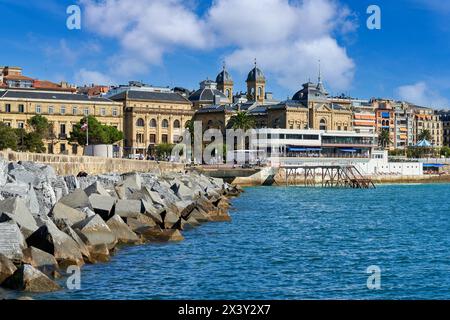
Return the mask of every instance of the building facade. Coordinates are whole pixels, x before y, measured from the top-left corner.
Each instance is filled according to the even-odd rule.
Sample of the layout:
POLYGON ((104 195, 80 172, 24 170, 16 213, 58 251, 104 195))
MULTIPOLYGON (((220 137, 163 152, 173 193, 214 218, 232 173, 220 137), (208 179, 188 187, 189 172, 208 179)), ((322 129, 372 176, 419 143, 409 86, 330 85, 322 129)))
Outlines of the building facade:
MULTIPOLYGON (((22 128, 27 129, 27 121, 36 115, 41 115, 47 118, 53 129, 52 139, 45 142, 46 152, 52 154, 83 155, 83 148, 78 147, 78 144, 69 142, 70 134, 74 125, 78 124, 84 117, 91 115, 96 117, 99 122, 105 125, 116 127, 118 130, 123 131, 123 119, 122 104, 103 98, 90 98, 84 95, 58 92, 32 90, 10 89, 0 90, 0 122, 15 128, 22 128)), ((118 142, 118 147, 122 144, 118 142)))
POLYGON ((444 140, 444 134, 442 121, 439 113, 435 110, 428 108, 416 106, 412 106, 414 114, 414 145, 420 142, 420 134, 426 130, 430 133, 431 141, 429 141, 433 147, 439 148, 443 146, 444 140))
POLYGON ((107 97, 114 101, 119 102, 123 105, 124 111, 123 123, 125 139, 124 144, 124 154, 127 156, 136 154, 145 156, 154 155, 156 145, 161 144, 169 144, 178 143, 183 134, 184 129, 188 121, 192 119, 194 113, 191 102, 180 94, 169 90, 155 90, 154 88, 144 86, 136 87, 131 85, 118 90, 112 90, 113 94, 107 97))

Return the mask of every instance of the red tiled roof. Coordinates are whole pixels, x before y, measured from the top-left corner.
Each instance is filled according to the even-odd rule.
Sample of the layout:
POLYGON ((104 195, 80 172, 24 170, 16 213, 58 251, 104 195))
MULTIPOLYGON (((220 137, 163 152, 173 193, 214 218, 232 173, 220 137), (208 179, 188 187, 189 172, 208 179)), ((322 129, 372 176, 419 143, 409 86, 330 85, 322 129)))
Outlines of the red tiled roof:
POLYGON ((17 80, 32 81, 35 79, 21 75, 6 75, 8 76, 4 76, 4 80, 17 80))

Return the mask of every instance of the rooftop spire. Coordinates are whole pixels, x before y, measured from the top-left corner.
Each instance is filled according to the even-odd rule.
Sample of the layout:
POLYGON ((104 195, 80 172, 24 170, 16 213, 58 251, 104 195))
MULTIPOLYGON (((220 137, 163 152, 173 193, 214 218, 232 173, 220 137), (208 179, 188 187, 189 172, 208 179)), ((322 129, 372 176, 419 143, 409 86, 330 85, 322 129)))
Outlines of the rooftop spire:
POLYGON ((320 84, 322 83, 321 70, 321 61, 319 58, 318 62, 319 70, 318 79, 318 83, 320 84))
POLYGON ((257 66, 257 60, 255 56, 254 63, 255 69, 257 66))

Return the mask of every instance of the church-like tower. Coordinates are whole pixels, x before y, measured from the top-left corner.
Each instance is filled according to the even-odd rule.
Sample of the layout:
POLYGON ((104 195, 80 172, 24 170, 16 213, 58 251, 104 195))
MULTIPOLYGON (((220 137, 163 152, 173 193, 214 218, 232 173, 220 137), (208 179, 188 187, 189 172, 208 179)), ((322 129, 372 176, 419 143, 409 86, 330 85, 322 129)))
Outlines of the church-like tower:
POLYGON ((247 85, 247 97, 249 101, 254 101, 259 103, 264 104, 265 98, 265 93, 266 81, 265 77, 263 73, 257 66, 256 59, 255 62, 255 66, 249 73, 246 81, 247 85))
POLYGON ((219 90, 229 99, 230 103, 233 103, 233 92, 234 84, 233 80, 231 76, 227 70, 225 64, 223 66, 223 70, 220 72, 216 78, 217 88, 219 90))

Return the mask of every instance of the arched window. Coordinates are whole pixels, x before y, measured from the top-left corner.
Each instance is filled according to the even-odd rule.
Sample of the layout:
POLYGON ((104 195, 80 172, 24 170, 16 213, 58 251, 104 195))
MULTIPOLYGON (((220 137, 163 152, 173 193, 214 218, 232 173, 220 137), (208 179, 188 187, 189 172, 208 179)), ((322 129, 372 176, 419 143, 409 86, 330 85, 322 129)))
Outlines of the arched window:
POLYGON ((258 98, 262 97, 262 87, 258 87, 258 98))
POLYGON ((226 92, 226 96, 229 97, 230 97, 231 94, 229 93, 231 93, 229 88, 228 90, 227 88, 226 92))
POLYGON ((326 131, 327 129, 327 124, 325 119, 321 119, 320 122, 320 130, 326 131))
POLYGON ((143 119, 141 118, 139 118, 136 123, 136 126, 140 127, 144 127, 145 125, 145 123, 143 119))
POLYGON ((179 129, 180 127, 180 121, 179 120, 175 120, 174 123, 174 128, 179 129))
POLYGON ((157 127, 157 123, 156 119, 151 119, 150 122, 150 127, 152 128, 156 128, 157 127))
POLYGON ((168 128, 169 127, 169 123, 168 120, 164 119, 162 122, 162 128, 168 128))

